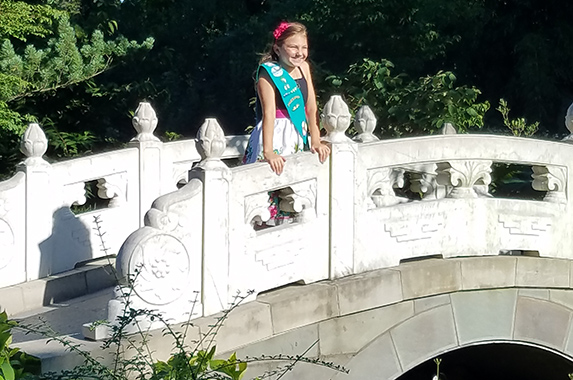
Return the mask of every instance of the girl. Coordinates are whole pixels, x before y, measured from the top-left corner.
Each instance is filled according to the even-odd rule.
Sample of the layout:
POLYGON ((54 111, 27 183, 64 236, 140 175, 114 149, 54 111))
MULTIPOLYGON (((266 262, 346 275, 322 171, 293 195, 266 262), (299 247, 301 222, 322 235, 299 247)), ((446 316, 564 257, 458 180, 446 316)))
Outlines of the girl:
POLYGON ((320 161, 324 162, 330 153, 329 147, 321 142, 318 124, 318 112, 314 88, 307 58, 308 54, 307 32, 304 25, 294 22, 290 23, 282 22, 274 31, 274 42, 270 51, 262 59, 256 75, 256 88, 257 96, 256 107, 257 123, 250 137, 243 162, 248 163, 259 161, 266 161, 278 176, 282 173, 285 163, 284 156, 302 151, 306 148, 317 154, 320 161))

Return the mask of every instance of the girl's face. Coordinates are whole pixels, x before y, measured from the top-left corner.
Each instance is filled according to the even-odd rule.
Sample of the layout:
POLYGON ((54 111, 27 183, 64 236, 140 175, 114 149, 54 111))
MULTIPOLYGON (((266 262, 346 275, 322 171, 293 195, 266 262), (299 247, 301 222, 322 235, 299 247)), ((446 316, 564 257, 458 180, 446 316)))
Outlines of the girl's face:
POLYGON ((275 45, 274 49, 279 58, 279 64, 289 71, 289 69, 293 69, 300 66, 308 58, 308 49, 307 38, 305 34, 299 33, 300 34, 295 34, 285 39, 281 45, 275 45))

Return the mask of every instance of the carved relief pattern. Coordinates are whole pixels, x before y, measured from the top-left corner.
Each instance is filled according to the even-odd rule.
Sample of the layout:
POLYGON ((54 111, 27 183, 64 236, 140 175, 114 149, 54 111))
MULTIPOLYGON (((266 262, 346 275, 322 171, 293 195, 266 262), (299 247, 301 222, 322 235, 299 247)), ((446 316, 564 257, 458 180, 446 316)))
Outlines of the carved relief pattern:
POLYGON ((522 215, 499 215, 498 219, 504 228, 508 230, 511 235, 541 236, 549 233, 552 225, 551 219, 546 217, 530 217, 522 215))
POLYGON ((447 188, 444 186, 437 183, 436 164, 425 164, 416 166, 410 174, 410 190, 413 192, 422 194, 422 200, 431 200, 442 199, 446 197, 447 188))
POLYGON ((112 175, 106 176, 98 180, 96 185, 98 189, 98 196, 103 199, 110 199, 109 207, 116 207, 126 202, 126 196, 127 182, 126 178, 125 173, 118 173, 112 175))
POLYGON ((450 186, 454 187, 447 197, 456 198, 477 198, 478 196, 474 187, 478 188, 484 196, 488 196, 487 191, 487 187, 491 181, 491 169, 492 161, 488 160, 451 160, 447 162, 437 163, 437 182, 441 185, 450 186))
POLYGON ((245 211, 245 216, 244 223, 253 226, 256 224, 260 224, 269 220, 271 216, 269 209, 269 196, 267 192, 263 192, 245 197, 244 203, 245 211))
POLYGON ((444 215, 437 215, 431 219, 412 219, 388 222, 384 224, 384 230, 399 243, 409 242, 413 241, 433 238, 437 234, 444 229, 444 215))
POLYGON ((188 289, 190 270, 190 262, 189 255, 181 241, 170 235, 164 234, 156 234, 141 242, 130 259, 129 265, 131 272, 135 273, 134 289, 138 296, 146 302, 156 305, 165 305, 175 301, 185 293, 188 289))
POLYGON ((567 168, 556 166, 548 165, 546 166, 532 166, 533 172, 532 176, 533 180, 532 186, 535 190, 542 191, 547 191, 547 193, 543 200, 556 203, 566 203, 566 194, 567 172, 567 168))
POLYGON ((164 195, 155 200, 151 208, 145 215, 145 225, 167 232, 175 232, 179 227, 184 235, 190 233, 185 227, 188 223, 188 216, 191 215, 190 207, 190 203, 202 195, 203 186, 201 181, 197 179, 192 179, 186 186, 175 192, 164 195))
POLYGON ((369 208, 387 207, 401 203, 408 202, 407 198, 400 197, 396 196, 393 188, 400 188, 404 186, 404 170, 396 168, 379 168, 368 170, 367 174, 368 182, 368 195, 373 203, 369 208))
POLYGON ((282 249, 278 249, 274 248, 261 251, 255 253, 255 261, 261 264, 268 272, 278 270, 284 271, 286 267, 294 265, 298 261, 300 253, 304 251, 304 247, 291 247, 296 242, 289 242, 283 245, 289 245, 289 249, 287 253, 282 249))

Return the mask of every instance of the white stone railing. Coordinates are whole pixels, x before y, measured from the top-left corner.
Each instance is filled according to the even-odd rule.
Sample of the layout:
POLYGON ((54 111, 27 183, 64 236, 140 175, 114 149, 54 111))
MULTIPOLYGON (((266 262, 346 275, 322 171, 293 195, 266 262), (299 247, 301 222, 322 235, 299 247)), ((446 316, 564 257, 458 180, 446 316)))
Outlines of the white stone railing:
MULTIPOLYGON (((145 213, 157 197, 176 190, 179 184, 187 182, 189 168, 201 159, 194 140, 161 143, 153 134, 157 121, 154 110, 146 103, 141 103, 132 122, 138 134, 125 149, 73 159, 52 164, 44 160, 43 156, 47 148, 47 140, 41 128, 36 124, 31 124, 22 138, 21 150, 27 157, 13 177, 0 183, 0 287, 7 286, 44 277, 71 269, 79 262, 117 253, 121 245, 130 233, 142 226, 145 213), (108 200, 108 207, 74 215, 69 206, 83 204, 86 200, 86 183, 92 181, 97 184, 97 197, 108 200), (106 251, 102 246, 94 220, 95 216, 99 217, 106 251)), ((241 157, 246 141, 246 136, 231 136, 226 139, 227 147, 222 158, 241 157)))
MULTIPOLYGON (((573 163, 573 146, 564 142, 488 135, 458 135, 447 125, 441 135, 380 141, 372 134, 377 121, 368 107, 358 111, 354 122, 358 133, 354 141, 345 135, 352 117, 341 97, 333 97, 325 106, 322 119, 332 150, 330 158, 322 165, 312 153, 301 153, 287 158, 284 173, 277 177, 265 163, 228 168, 220 159, 225 145, 223 132, 214 119, 201 126, 198 138, 204 151, 201 163, 191 170, 189 183, 181 189, 157 199, 146 215, 146 226, 133 233, 124 244, 117 259, 118 273, 135 278, 133 306, 160 310, 175 320, 186 319, 192 307, 197 316, 213 314, 227 307, 237 291, 252 289, 257 293, 298 281, 309 282, 331 279, 397 265, 402 261, 429 256, 453 257, 517 253, 572 259, 573 237, 566 231, 573 221, 570 170, 573 163), (502 163, 532 166, 532 187, 543 195, 543 200, 504 199, 488 194, 493 163, 502 163), (284 208, 298 212, 295 222, 257 231, 253 225, 269 218, 268 191, 280 190, 284 208), (408 186, 405 193, 416 196, 399 195, 395 190, 408 186)), ((122 300, 120 296, 110 302, 110 321, 119 313, 122 300)))

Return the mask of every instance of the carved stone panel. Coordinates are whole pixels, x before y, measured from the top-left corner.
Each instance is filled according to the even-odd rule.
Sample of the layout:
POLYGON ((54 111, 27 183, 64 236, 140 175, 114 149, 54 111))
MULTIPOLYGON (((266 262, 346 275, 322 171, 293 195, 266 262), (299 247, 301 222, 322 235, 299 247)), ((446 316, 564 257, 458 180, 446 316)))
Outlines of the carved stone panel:
POLYGON ((148 303, 155 305, 165 305, 173 302, 183 295, 189 289, 190 261, 189 255, 182 242, 171 235, 160 233, 156 233, 142 240, 131 255, 129 265, 134 275, 134 290, 141 299, 148 303))
POLYGON ((488 196, 487 187, 491 182, 491 171, 492 161, 488 160, 449 160, 451 161, 437 163, 437 181, 440 185, 451 186, 452 190, 447 197, 456 198, 476 198, 480 196, 488 196), (479 189, 480 195, 475 191, 479 189))
POLYGON ((445 224, 443 215, 436 215, 431 218, 412 218, 401 220, 395 220, 384 223, 384 230, 389 233, 391 237, 395 239, 397 243, 402 243, 426 239, 431 239, 443 230, 445 224))
POLYGON ((446 186, 438 184, 436 171, 437 165, 432 163, 428 164, 422 164, 409 168, 413 171, 409 171, 410 179, 410 190, 415 193, 420 193, 423 200, 431 200, 442 199, 446 197, 447 191, 446 186))
POLYGON ((368 183, 367 187, 368 191, 368 196, 372 202, 368 208, 375 208, 391 206, 402 203, 408 202, 408 198, 398 197, 394 192, 393 188, 400 188, 404 186, 404 170, 397 168, 375 168, 367 171, 367 179, 368 183))
POLYGON ((500 224, 512 235, 538 236, 538 237, 546 235, 550 232, 552 225, 551 218, 546 217, 542 217, 518 215, 513 215, 501 214, 498 218, 500 224))

